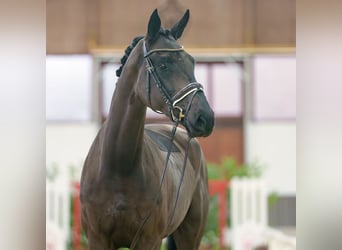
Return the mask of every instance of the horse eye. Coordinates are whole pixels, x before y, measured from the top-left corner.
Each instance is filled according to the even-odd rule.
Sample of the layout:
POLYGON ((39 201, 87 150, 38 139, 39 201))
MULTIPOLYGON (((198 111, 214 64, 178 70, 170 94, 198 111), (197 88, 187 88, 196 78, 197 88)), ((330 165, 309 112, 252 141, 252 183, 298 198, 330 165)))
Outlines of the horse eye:
POLYGON ((168 67, 164 64, 162 64, 158 67, 162 70, 166 70, 167 68, 168 67))

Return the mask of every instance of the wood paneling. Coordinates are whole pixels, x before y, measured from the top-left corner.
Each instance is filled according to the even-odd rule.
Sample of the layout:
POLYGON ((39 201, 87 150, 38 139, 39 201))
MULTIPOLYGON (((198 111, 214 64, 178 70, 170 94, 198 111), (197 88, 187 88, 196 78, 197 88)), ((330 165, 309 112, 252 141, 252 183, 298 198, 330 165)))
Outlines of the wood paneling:
POLYGON ((98 45, 121 47, 126 47, 136 35, 143 35, 146 33, 148 20, 152 12, 156 7, 158 1, 144 1, 144 4, 138 4, 136 0, 115 1, 113 0, 99 0, 98 7, 99 8, 98 15, 98 27, 99 33, 96 41, 98 45))
POLYGON ((173 1, 172 6, 168 6, 165 1, 161 4, 156 3, 156 1, 146 1, 144 5, 138 7, 135 0, 126 0, 124 7, 120 1, 113 1, 103 0, 99 2, 99 27, 100 33, 97 42, 99 46, 103 45, 126 46, 128 37, 130 39, 139 34, 145 34, 148 20, 153 10, 158 7, 163 26, 170 27, 184 14, 186 9, 190 8, 190 20, 188 26, 183 35, 182 42, 193 47, 203 47, 218 46, 223 47, 229 44, 241 44, 243 40, 243 29, 242 25, 243 21, 243 2, 234 0, 227 1, 225 0, 216 0, 214 5, 211 1, 197 0, 189 0, 181 4, 177 1, 173 1))
POLYGON ((47 0, 46 5, 46 26, 47 54, 56 54, 63 53, 67 54, 72 53, 87 53, 88 49, 87 42, 88 42, 87 5, 89 1, 79 0, 47 0))
POLYGON ((296 38, 296 2, 293 0, 256 0, 255 3, 255 17, 254 21, 255 25, 255 44, 295 44, 296 38))
POLYGON ((171 27, 183 14, 186 9, 190 9, 190 20, 188 26, 183 35, 182 42, 186 47, 200 48, 221 47, 242 47, 248 44, 262 45, 267 44, 277 45, 295 44, 295 0, 217 0, 213 1, 199 0, 147 0, 142 4, 138 4, 136 0, 127 0, 123 1, 113 0, 48 0, 46 5, 47 35, 47 53, 89 53, 89 42, 96 46, 103 46, 119 48, 125 48, 135 36, 145 34, 148 20, 153 10, 158 7, 159 12, 164 26, 171 27))
POLYGON ((213 1, 199 0, 189 0, 184 3, 190 10, 191 18, 183 39, 184 43, 192 47, 225 47, 233 45, 235 46, 243 44, 243 31, 244 29, 243 24, 244 22, 243 1, 229 0, 217 0, 213 1))
POLYGON ((211 135, 206 138, 200 138, 199 140, 201 144, 203 152, 204 152, 207 162, 218 163, 225 157, 231 157, 235 158, 237 162, 241 164, 243 161, 243 131, 242 126, 228 126, 224 127, 219 127, 215 128, 211 135))
MULTIPOLYGON (((242 118, 215 118, 215 127, 211 135, 207 137, 203 138, 198 138, 205 156, 207 162, 219 164, 224 157, 231 157, 235 158, 238 163, 242 165, 244 156, 243 151, 243 124, 242 118)), ((162 123, 173 124, 165 118, 159 119, 148 118, 146 121, 146 124, 157 123, 162 123)))

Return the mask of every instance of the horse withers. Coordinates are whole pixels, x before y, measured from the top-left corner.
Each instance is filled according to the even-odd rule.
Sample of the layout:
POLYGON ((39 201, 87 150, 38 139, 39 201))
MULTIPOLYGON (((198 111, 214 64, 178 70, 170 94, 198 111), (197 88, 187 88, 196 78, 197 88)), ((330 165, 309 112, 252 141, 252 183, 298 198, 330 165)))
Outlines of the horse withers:
POLYGON ((117 73, 119 77, 112 100, 108 117, 99 131, 90 149, 84 164, 81 180, 81 194, 82 224, 88 239, 89 250, 111 250, 126 247, 137 250, 145 250, 160 249, 163 238, 168 237, 168 249, 187 250, 198 249, 206 224, 208 209, 208 186, 206 162, 198 141, 194 137, 209 136, 214 126, 214 114, 204 94, 202 86, 196 81, 194 74, 194 60, 177 41, 181 36, 189 18, 189 10, 185 13, 181 20, 170 29, 163 29, 156 9, 152 14, 148 23, 147 34, 143 37, 137 37, 128 48, 117 73), (168 117, 174 122, 175 126, 163 124, 144 125, 147 107, 168 117), (185 128, 176 128, 179 123, 185 128))

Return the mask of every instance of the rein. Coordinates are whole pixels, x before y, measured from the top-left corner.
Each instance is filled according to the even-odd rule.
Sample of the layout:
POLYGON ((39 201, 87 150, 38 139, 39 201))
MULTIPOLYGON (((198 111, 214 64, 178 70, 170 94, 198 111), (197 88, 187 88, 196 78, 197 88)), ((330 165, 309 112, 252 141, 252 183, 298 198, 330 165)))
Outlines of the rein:
MULTIPOLYGON (((164 165, 163 170, 158 189, 153 201, 153 206, 140 225, 134 237, 131 245, 131 249, 133 250, 139 239, 144 226, 148 220, 150 218, 159 198, 161 193, 161 190, 165 177, 171 152, 172 146, 176 133, 177 128, 180 122, 184 119, 186 119, 186 115, 190 109, 193 99, 198 92, 203 91, 202 85, 196 82, 192 82, 188 84, 180 90, 172 97, 168 93, 156 73, 154 67, 150 58, 149 57, 152 53, 159 52, 175 52, 184 51, 183 47, 171 49, 156 49, 148 51, 146 50, 145 40, 143 46, 144 55, 147 65, 147 72, 148 78, 147 91, 151 108, 158 113, 163 113, 160 111, 153 109, 151 104, 150 87, 150 75, 152 75, 154 81, 161 93, 163 98, 164 102, 168 105, 172 120, 174 124, 171 134, 169 147, 164 165), (182 108, 176 105, 178 103, 184 99, 190 95, 190 99, 184 112, 182 108), (173 112, 178 109, 179 114, 177 117, 173 112)), ((180 193, 181 186, 184 178, 190 143, 192 138, 188 137, 186 149, 183 163, 181 176, 179 184, 177 189, 176 198, 172 211, 171 216, 164 230, 170 225, 173 219, 178 201, 180 193)))
MULTIPOLYGON (((153 201, 153 205, 149 212, 144 219, 140 225, 132 241, 130 249, 134 249, 140 237, 140 234, 149 218, 150 218, 159 198, 160 197, 162 185, 164 181, 168 165, 169 159, 171 154, 172 144, 174 140, 176 132, 176 130, 178 126, 178 122, 176 121, 173 127, 171 134, 170 142, 169 147, 164 165, 163 170, 158 189, 153 201)), ((176 207, 178 202, 180 191, 184 176, 187 163, 188 154, 190 142, 192 138, 188 137, 186 150, 183 163, 181 176, 178 188, 177 189, 176 198, 172 211, 170 219, 169 219, 167 224, 164 229, 165 230, 171 223, 175 214, 176 207)))

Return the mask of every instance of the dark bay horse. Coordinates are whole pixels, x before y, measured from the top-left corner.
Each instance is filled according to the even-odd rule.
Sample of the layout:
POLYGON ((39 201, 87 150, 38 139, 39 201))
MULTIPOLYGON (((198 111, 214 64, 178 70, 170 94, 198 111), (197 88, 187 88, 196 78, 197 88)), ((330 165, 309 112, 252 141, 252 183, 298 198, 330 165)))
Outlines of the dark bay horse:
POLYGON ((198 249, 206 224, 208 209, 208 185, 205 159, 198 142, 194 137, 207 136, 212 132, 214 125, 214 114, 207 101, 201 85, 197 83, 194 74, 194 60, 177 41, 181 36, 189 18, 189 11, 170 29, 163 29, 156 9, 150 17, 146 35, 135 39, 133 43, 127 50, 121 67, 116 73, 120 75, 112 100, 108 117, 96 137, 90 149, 83 168, 81 180, 81 192, 82 224, 87 236, 90 250, 111 250, 123 247, 140 250, 160 249, 163 238, 168 237, 168 249, 187 250, 198 249), (164 114, 177 124, 181 124, 185 129, 170 125, 145 125, 145 117, 147 107, 164 114))

